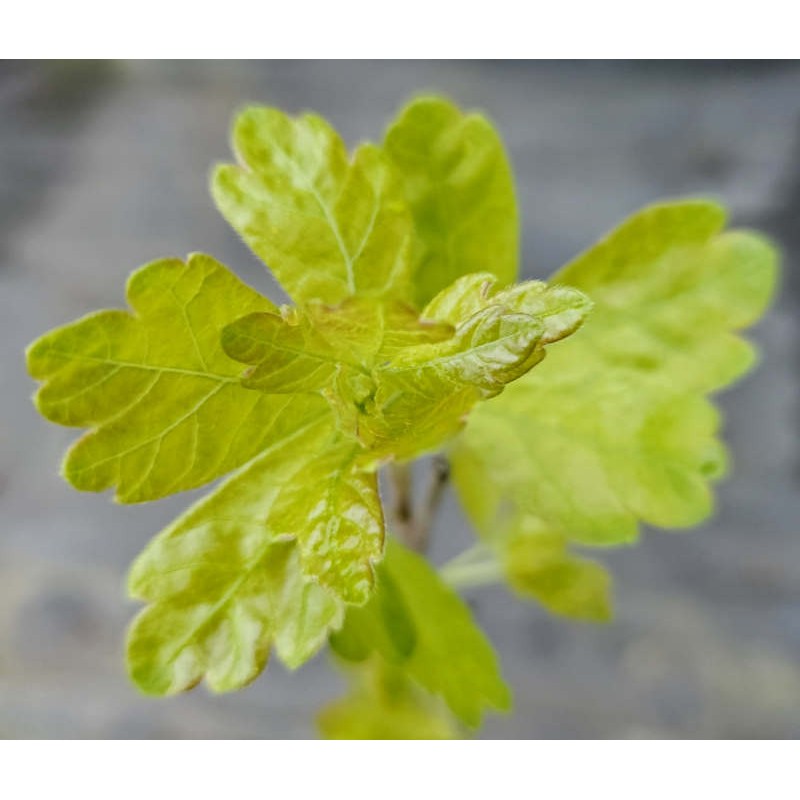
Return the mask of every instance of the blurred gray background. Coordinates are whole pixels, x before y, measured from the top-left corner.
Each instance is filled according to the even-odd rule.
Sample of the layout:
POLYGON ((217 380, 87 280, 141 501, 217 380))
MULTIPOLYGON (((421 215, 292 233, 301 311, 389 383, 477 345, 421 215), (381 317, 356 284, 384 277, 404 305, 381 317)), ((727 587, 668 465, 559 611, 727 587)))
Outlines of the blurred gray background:
MULTIPOLYGON (((146 506, 114 506, 109 497, 77 493, 56 475, 62 452, 77 433, 39 419, 29 400, 34 387, 24 370, 23 347, 41 333, 96 308, 121 306, 127 273, 150 260, 200 250, 216 255, 256 287, 278 298, 276 285, 216 212, 206 191, 209 165, 229 158, 228 127, 235 108, 251 100, 293 111, 313 109, 329 118, 350 143, 380 137, 386 121, 410 94, 429 89, 490 113, 505 139, 514 165, 522 214, 525 275, 543 278, 631 211, 658 198, 691 194, 715 195, 730 207, 735 224, 756 226, 771 232, 785 251, 783 287, 773 311, 753 333, 764 355, 759 369, 721 397, 736 472, 720 489, 717 518, 691 533, 647 532, 636 547, 607 553, 616 578, 616 621, 602 628, 566 622, 515 600, 501 588, 475 590, 469 600, 500 652, 517 700, 514 715, 491 717, 480 735, 493 738, 796 737, 800 734, 800 536, 798 530, 798 302, 800 298, 800 64, 790 63, 259 62, 5 63, 0 68, 0 738, 311 737, 314 711, 344 686, 323 655, 291 676, 275 662, 253 686, 237 694, 213 698, 202 688, 169 701, 141 698, 127 681, 123 665, 123 632, 136 607, 123 596, 126 567, 148 539, 194 498, 183 495, 146 506)), ((440 521, 433 557, 450 556, 468 541, 469 532, 451 496, 440 521)))

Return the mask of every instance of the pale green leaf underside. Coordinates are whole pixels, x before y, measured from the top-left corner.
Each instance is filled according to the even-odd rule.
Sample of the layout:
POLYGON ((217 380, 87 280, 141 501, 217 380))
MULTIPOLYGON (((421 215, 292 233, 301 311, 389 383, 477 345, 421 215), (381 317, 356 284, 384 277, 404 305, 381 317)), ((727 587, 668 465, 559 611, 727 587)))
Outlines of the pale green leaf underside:
POLYGON ((137 618, 129 636, 128 655, 132 677, 147 693, 164 694, 188 689, 204 676, 212 689, 222 692, 242 687, 263 668, 271 643, 288 666, 298 666, 317 650, 330 629, 341 622, 342 601, 365 602, 373 582, 372 562, 379 561, 383 547, 383 522, 374 473, 364 473, 353 466, 353 446, 331 431, 329 412, 321 398, 288 398, 305 422, 299 427, 291 415, 282 420, 286 428, 272 432, 275 444, 243 467, 156 537, 133 564, 129 582, 131 596, 152 603, 137 618))
POLYGON ((332 645, 343 657, 356 661, 366 660, 374 652, 386 663, 395 666, 429 692, 441 696, 453 712, 468 726, 477 726, 485 709, 505 710, 510 706, 510 692, 502 678, 494 651, 464 603, 439 577, 425 559, 405 548, 393 539, 388 541, 384 560, 380 566, 376 591, 367 606, 349 610, 342 630, 332 636, 332 645))
POLYGON ((425 693, 400 668, 394 667, 376 657, 363 663, 346 665, 350 686, 347 696, 327 705, 316 719, 321 732, 327 739, 368 740, 436 740, 461 738, 461 731, 442 701, 425 693))
POLYGON ((639 213, 553 278, 588 292, 596 306, 585 327, 573 338, 553 349, 544 364, 507 388, 501 396, 476 409, 453 454, 456 483, 463 501, 470 506, 470 493, 494 483, 507 504, 503 513, 520 512, 538 518, 545 528, 578 543, 610 545, 635 539, 639 520, 661 527, 682 527, 698 523, 710 513, 713 499, 708 483, 725 471, 725 453, 717 437, 718 413, 704 395, 727 384, 753 365, 753 348, 734 332, 753 323, 765 309, 775 282, 776 254, 762 238, 747 232, 721 233, 725 213, 711 202, 691 201, 654 206, 639 213))
POLYGON ((519 242, 518 218, 511 171, 501 140, 489 120, 479 114, 463 114, 456 106, 441 98, 423 97, 409 103, 387 130, 384 148, 400 178, 413 215, 416 235, 414 254, 414 298, 421 308, 441 290, 466 273, 489 271, 504 285, 516 280, 519 242))
POLYGON ((93 429, 70 448, 62 465, 65 478, 78 489, 98 492, 116 486, 116 500, 138 503, 202 485, 246 462, 269 444, 271 418, 285 405, 285 399, 243 390, 239 381, 240 365, 225 354, 218 339, 221 328, 246 312, 269 311, 275 307, 209 256, 192 254, 186 263, 172 258, 153 262, 131 274, 126 293, 133 313, 120 310, 100 311, 44 335, 27 349, 30 375, 44 382, 35 399, 38 410, 52 422, 93 429))
POLYGON ((399 183, 379 148, 367 144, 357 149, 351 163, 343 141, 324 119, 310 113, 293 118, 273 108, 249 107, 240 114, 234 125, 233 145, 241 166, 226 165, 216 168, 212 182, 212 194, 221 213, 269 268, 294 301, 319 300, 334 304, 355 294, 373 297, 410 299, 412 221, 399 183))

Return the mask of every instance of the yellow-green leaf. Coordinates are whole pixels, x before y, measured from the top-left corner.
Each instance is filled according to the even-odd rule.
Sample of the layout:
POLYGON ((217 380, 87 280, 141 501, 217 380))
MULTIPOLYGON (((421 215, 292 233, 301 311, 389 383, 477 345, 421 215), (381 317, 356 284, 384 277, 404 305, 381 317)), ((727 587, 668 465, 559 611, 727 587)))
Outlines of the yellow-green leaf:
POLYGON ((612 615, 611 582, 608 572, 596 562, 576 556, 569 552, 564 535, 541 528, 541 522, 533 518, 522 518, 496 544, 508 583, 517 594, 534 599, 554 613, 576 619, 597 622, 608 621, 612 615))
POLYGON ((400 740, 404 739, 433 740, 462 738, 459 727, 442 702, 422 690, 400 670, 375 658, 364 663, 347 665, 347 675, 350 685, 349 693, 343 698, 327 705, 319 714, 317 720, 321 732, 327 739, 372 740, 400 740))
POLYGON ((303 576, 294 540, 261 540, 257 536, 238 537, 220 528, 214 533, 199 529, 191 541, 180 542, 158 568, 164 579, 148 607, 135 619, 128 636, 127 654, 130 677, 143 692, 154 695, 167 695, 190 689, 204 678, 209 688, 219 693, 239 689, 254 680, 266 665, 271 647, 275 647, 282 660, 290 667, 298 666, 317 652, 331 627, 339 625, 343 605, 326 591, 303 576))
POLYGON ((126 293, 132 311, 102 310, 44 335, 27 349, 30 375, 44 382, 35 399, 38 411, 53 422, 92 429, 69 449, 62 468, 65 478, 78 489, 97 492, 116 486, 116 499, 122 502, 141 502, 202 485, 248 461, 270 443, 270 421, 286 405, 286 398, 271 397, 243 389, 239 381, 240 365, 225 354, 219 342, 220 329, 244 313, 274 309, 272 304, 207 255, 191 255, 186 263, 172 258, 153 262, 131 274, 126 293))
POLYGON ((483 272, 464 275, 434 297, 422 311, 422 317, 457 325, 481 311, 497 305, 507 311, 535 317, 543 329, 541 340, 542 344, 548 344, 558 341, 575 332, 585 320, 592 308, 592 301, 587 295, 573 287, 536 281, 526 281, 504 289, 500 287, 496 277, 490 273, 483 272))
POLYGON ((506 292, 497 292, 492 278, 484 273, 463 278, 434 298, 422 315, 456 326, 454 336, 441 342, 405 348, 374 372, 376 388, 372 413, 359 420, 359 439, 375 456, 389 453, 400 460, 438 447, 460 430, 473 407, 480 401, 496 395, 542 360, 545 354, 544 346, 570 334, 579 326, 592 306, 581 292, 564 287, 548 287, 539 282, 524 283, 506 292))
POLYGON ((351 435, 366 451, 359 456, 360 463, 373 466, 386 458, 406 459, 437 448, 461 429, 466 415, 479 400, 493 396, 544 358, 544 346, 574 332, 592 305, 581 292, 565 287, 549 287, 539 282, 529 282, 500 292, 493 277, 483 274, 462 279, 436 297, 421 316, 399 301, 373 301, 353 297, 336 306, 310 302, 301 308, 283 308, 280 314, 256 312, 226 327, 221 336, 227 355, 254 366, 243 374, 243 386, 267 392, 320 392, 329 401, 341 430, 351 435))
POLYGON ((747 232, 722 232, 724 212, 711 202, 691 201, 657 205, 642 211, 557 274, 553 281, 572 284, 590 295, 596 307, 582 331, 553 349, 542 366, 508 387, 501 396, 477 408, 453 453, 455 481, 468 508, 473 494, 494 485, 507 506, 539 519, 547 529, 576 542, 606 546, 635 539, 639 521, 662 527, 683 527, 701 522, 713 508, 709 482, 725 472, 725 452, 717 436, 720 415, 704 395, 734 380, 753 364, 753 348, 736 333, 754 322, 765 309, 775 282, 777 254, 763 238, 747 232))
POLYGON ((381 302, 352 297, 337 306, 311 302, 302 307, 283 307, 279 313, 257 313, 248 315, 227 326, 222 332, 222 344, 227 354, 238 361, 254 366, 243 375, 243 386, 267 392, 318 392, 329 388, 338 372, 345 371, 351 382, 359 380, 366 388, 365 395, 375 389, 370 374, 375 366, 406 347, 449 339, 454 333, 450 324, 421 320, 411 307, 397 301, 381 302))
POLYGON ((147 692, 162 694, 188 689, 205 675, 210 687, 221 692, 241 687, 263 668, 271 642, 285 663, 294 668, 316 651, 332 626, 340 623, 342 602, 365 602, 373 581, 373 562, 380 560, 383 544, 383 523, 375 476, 353 466, 353 446, 331 431, 330 414, 321 398, 294 398, 294 408, 274 423, 283 427, 272 432, 274 444, 244 466, 162 532, 144 550, 132 567, 128 588, 133 597, 152 603, 136 620, 129 636, 128 654, 132 677, 147 692))
POLYGON ((414 297, 421 308, 441 290, 466 273, 491 271, 503 285, 513 282, 517 274, 519 236, 517 212, 511 169, 500 138, 489 120, 481 114, 464 114, 452 103, 437 97, 421 97, 405 107, 386 133, 384 148, 401 179, 413 216, 417 236, 414 251, 414 297))
POLYGON ((332 644, 340 655, 359 662, 374 653, 395 666, 428 691, 442 697, 453 712, 466 724, 473 727, 478 725, 485 709, 506 710, 510 704, 510 692, 501 676, 497 659, 491 645, 474 621, 468 607, 441 579, 424 558, 410 551, 394 540, 389 540, 380 570, 377 588, 366 607, 348 612, 342 631, 332 637, 332 644))
POLYGON ((275 109, 251 106, 243 111, 235 122, 232 143, 241 165, 218 166, 212 180, 212 194, 221 213, 270 269, 295 302, 314 299, 333 304, 355 294, 377 298, 410 299, 412 222, 400 185, 381 150, 373 145, 361 145, 350 162, 344 143, 326 121, 312 113, 293 118, 275 109))
POLYGON ((186 263, 165 259, 140 268, 128 282, 128 298, 132 311, 102 311, 45 335, 28 349, 30 373, 44 382, 36 398, 42 414, 60 423, 93 427, 68 453, 64 473, 76 487, 98 491, 116 484, 118 499, 128 502, 151 499, 207 482, 237 468, 236 473, 169 527, 148 546, 132 570, 131 594, 152 603, 140 616, 130 637, 131 672, 145 690, 161 694, 191 687, 205 672, 212 687, 222 690, 241 686, 262 668, 272 641, 285 661, 294 667, 310 656, 341 617, 341 602, 364 603, 373 583, 373 565, 383 554, 383 521, 375 474, 355 464, 360 447, 336 432, 328 404, 318 395, 273 394, 247 390, 240 381, 241 364, 225 354, 219 339, 221 330, 243 313, 272 316, 275 307, 208 256, 194 255, 186 263))

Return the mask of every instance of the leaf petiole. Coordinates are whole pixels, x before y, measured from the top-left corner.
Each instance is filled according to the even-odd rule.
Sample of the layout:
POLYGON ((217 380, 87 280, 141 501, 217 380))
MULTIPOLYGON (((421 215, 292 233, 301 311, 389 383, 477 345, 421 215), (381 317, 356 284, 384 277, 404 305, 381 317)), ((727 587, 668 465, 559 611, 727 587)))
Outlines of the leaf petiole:
POLYGON ((443 565, 439 571, 441 578, 453 588, 460 589, 488 585, 502 581, 504 577, 504 573, 501 563, 493 554, 491 549, 484 544, 478 543, 464 551, 443 565))

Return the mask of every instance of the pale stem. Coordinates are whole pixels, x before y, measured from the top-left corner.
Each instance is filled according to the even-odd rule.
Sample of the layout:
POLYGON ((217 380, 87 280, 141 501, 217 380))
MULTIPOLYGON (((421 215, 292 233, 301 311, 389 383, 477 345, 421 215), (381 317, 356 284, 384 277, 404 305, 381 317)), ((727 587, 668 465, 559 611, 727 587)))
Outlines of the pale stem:
POLYGON ((393 503, 390 512, 392 529, 401 540, 408 544, 411 538, 410 530, 413 525, 414 509, 413 511, 411 469, 409 463, 394 463, 389 464, 389 475, 392 487, 392 499, 393 503))
POLYGON ((454 588, 465 588, 486 585, 502 581, 504 576, 502 565, 488 545, 482 542, 478 542, 460 553, 442 566, 439 571, 442 579, 454 588))
POLYGON ((414 530, 415 538, 413 545, 418 552, 423 552, 427 550, 431 530, 446 489, 450 475, 450 464, 444 456, 438 455, 433 458, 430 480, 420 512, 415 522, 414 530))
POLYGON ((493 558, 491 560, 479 561, 472 563, 457 563, 451 562, 444 566, 440 571, 441 578, 452 587, 458 589, 488 585, 503 581, 503 567, 497 559, 493 558))

